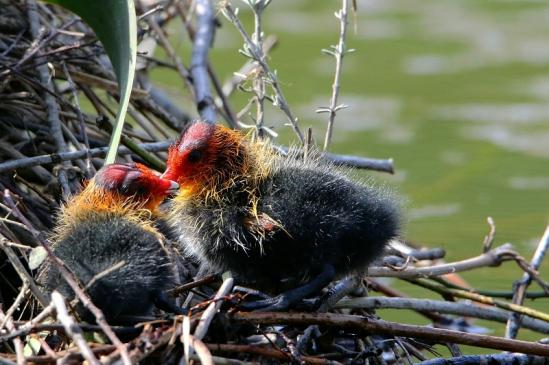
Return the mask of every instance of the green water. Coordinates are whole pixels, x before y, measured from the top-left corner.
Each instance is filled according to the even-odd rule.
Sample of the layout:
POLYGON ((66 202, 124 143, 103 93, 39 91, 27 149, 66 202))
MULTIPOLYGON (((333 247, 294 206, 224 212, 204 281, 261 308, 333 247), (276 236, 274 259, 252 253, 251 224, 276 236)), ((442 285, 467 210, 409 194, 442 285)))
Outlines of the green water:
MULTIPOLYGON (((480 253, 483 238, 487 231, 486 216, 493 216, 497 226, 496 243, 512 242, 519 252, 529 259, 548 221, 549 213, 549 24, 549 2, 539 1, 374 0, 358 1, 359 12, 349 31, 348 47, 357 51, 345 58, 340 101, 350 107, 339 113, 336 122, 332 152, 395 159, 397 173, 393 176, 375 174, 376 178, 385 179, 407 200, 407 238, 425 245, 445 247, 448 261, 463 259, 480 253)), ((280 42, 268 61, 278 72, 289 104, 298 116, 303 129, 312 125, 316 141, 322 142, 327 116, 315 114, 317 106, 328 106, 334 67, 333 59, 320 53, 320 49, 336 43, 339 26, 333 15, 340 1, 275 1, 265 13, 264 26, 265 34, 276 34, 280 42)), ((242 42, 232 26, 223 19, 212 54, 213 65, 222 79, 230 77, 244 62, 245 58, 236 52, 242 42)), ((521 276, 514 263, 506 263, 499 268, 478 270, 462 275, 476 288, 510 290, 512 281, 521 276)), ((267 123, 280 133, 280 143, 295 141, 281 113, 270 109, 267 123)), ((185 99, 186 92, 181 90, 181 81, 170 71, 157 71, 154 76, 178 97, 185 99)), ((423 324, 423 319, 407 312, 387 311, 384 318, 423 324)), ((414 287, 398 283, 398 288, 416 296, 433 295, 414 287)), ((231 100, 238 111, 244 106, 248 96, 237 92, 231 100)), ((188 61, 188 45, 183 41, 173 41, 180 54, 188 61)), ((526 303, 546 312, 549 304, 548 299, 526 303)), ((533 340, 542 337, 522 330, 519 338, 533 340)), ((504 326, 483 323, 500 336, 504 326)), ((549 259, 541 269, 542 277, 549 279, 549 259)), ((242 12, 245 25, 250 26, 249 12, 242 12)), ((237 5, 244 11, 246 5, 237 1, 237 5)), ((182 34, 174 28, 174 39, 182 34)))

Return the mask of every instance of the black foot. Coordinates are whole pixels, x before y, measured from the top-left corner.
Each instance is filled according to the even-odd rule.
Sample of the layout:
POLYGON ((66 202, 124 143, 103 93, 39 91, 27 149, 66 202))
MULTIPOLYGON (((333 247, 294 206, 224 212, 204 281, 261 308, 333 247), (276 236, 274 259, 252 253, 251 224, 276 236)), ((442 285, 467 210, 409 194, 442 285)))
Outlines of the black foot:
POLYGON ((161 292, 154 295, 153 301, 156 307, 161 310, 168 313, 172 313, 180 315, 187 315, 189 311, 181 307, 177 306, 174 299, 168 296, 167 292, 161 292))
POLYGON ((354 291, 361 283, 361 277, 354 275, 345 278, 339 281, 323 295, 319 302, 318 311, 321 312, 325 312, 332 308, 338 301, 348 294, 354 291))
POLYGON ((271 298, 240 304, 241 309, 267 311, 281 311, 286 310, 296 303, 318 291, 331 282, 335 275, 335 269, 330 265, 326 265, 320 274, 302 286, 285 292, 277 296, 271 298))

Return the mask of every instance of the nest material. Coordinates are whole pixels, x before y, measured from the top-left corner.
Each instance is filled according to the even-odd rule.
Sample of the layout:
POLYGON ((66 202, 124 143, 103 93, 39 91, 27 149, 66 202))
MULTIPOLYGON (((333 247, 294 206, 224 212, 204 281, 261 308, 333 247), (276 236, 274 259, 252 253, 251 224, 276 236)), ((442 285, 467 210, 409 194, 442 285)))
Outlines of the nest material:
MULTIPOLYGON (((3 250, 0 254, 0 300, 3 312, 9 314, 0 331, 0 357, 15 361, 18 346, 13 336, 18 332, 26 346, 41 337, 53 351, 45 352, 43 342, 40 352, 27 357, 28 362, 52 363, 65 355, 69 363, 80 363, 83 358, 83 349, 74 347, 73 338, 61 324, 51 325, 41 322, 29 324, 40 310, 30 291, 20 292, 22 274, 15 269, 17 260, 28 273, 29 249, 38 246, 53 226, 55 214, 63 200, 80 190, 82 180, 91 177, 103 163, 101 154, 86 154, 80 159, 60 161, 63 154, 107 146, 109 138, 109 122, 104 119, 113 117, 113 102, 116 98, 116 80, 103 50, 90 29, 73 15, 58 8, 38 3, 34 21, 27 6, 31 2, 0 0, 0 162, 21 161, 33 156, 50 155, 50 163, 33 164, 0 173, 0 187, 3 192, 2 216, 8 218, 0 223, 0 232, 3 250), (18 260, 8 256, 8 252, 16 252, 18 260), (15 300, 21 304, 18 309, 11 307, 15 300)), ((173 291, 183 302, 193 306, 188 326, 182 324, 182 319, 142 318, 146 323, 137 337, 134 328, 113 328, 122 339, 136 337, 128 341, 129 353, 135 363, 178 363, 184 355, 185 344, 192 343, 196 352, 188 355, 193 359, 209 360, 212 353, 218 363, 310 363, 401 364, 424 359, 434 352, 432 344, 445 342, 453 354, 460 355, 459 349, 448 340, 422 336, 418 331, 404 335, 379 322, 373 309, 331 309, 329 314, 309 314, 301 319, 290 313, 264 318, 259 315, 232 314, 242 294, 230 294, 231 286, 212 276, 192 283, 198 271, 194 265, 182 261, 179 270, 184 281, 191 282, 173 291), (360 325, 368 320, 380 328, 377 332, 360 325), (195 336, 186 337, 188 327, 195 336)), ((125 126, 123 142, 132 153, 123 157, 146 163, 166 159, 162 151, 147 152, 142 143, 164 142, 162 150, 190 118, 173 103, 166 102, 165 94, 150 84, 147 77, 149 71, 161 65, 176 69, 170 62, 148 59, 139 73, 131 102, 132 121, 125 126)), ((440 257, 399 253, 410 260, 388 261, 388 266, 397 271, 422 263, 428 265, 440 257)), ((96 356, 105 355, 114 360, 120 356, 120 346, 102 343, 89 336, 87 343, 96 356)), ((439 326, 453 326, 461 320, 444 314, 418 310, 421 314, 439 326)), ((176 16, 173 2, 166 2, 165 9, 156 13, 153 21, 164 27, 176 16)), ((387 296, 397 296, 401 294, 371 279, 369 286, 387 296)), ((99 326, 77 323, 84 331, 101 332, 99 326)), ((528 363, 540 358, 520 355, 520 360, 528 363)), ((140 29, 140 36, 154 35, 150 29, 140 29)), ((475 328, 469 320, 461 329, 471 331, 475 328)), ((358 297, 368 293, 361 283, 358 297)), ((496 357, 506 361, 514 355, 509 354, 496 357)), ((446 294, 449 299, 458 294, 446 294)))

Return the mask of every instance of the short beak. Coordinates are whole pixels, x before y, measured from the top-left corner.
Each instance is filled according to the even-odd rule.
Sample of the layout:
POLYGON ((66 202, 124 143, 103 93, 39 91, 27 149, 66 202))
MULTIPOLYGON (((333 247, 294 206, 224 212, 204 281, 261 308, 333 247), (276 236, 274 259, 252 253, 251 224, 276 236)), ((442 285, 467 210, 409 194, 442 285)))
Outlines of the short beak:
POLYGON ((167 189, 167 193, 170 194, 174 194, 178 192, 179 188, 179 184, 175 182, 170 180, 170 187, 167 189))

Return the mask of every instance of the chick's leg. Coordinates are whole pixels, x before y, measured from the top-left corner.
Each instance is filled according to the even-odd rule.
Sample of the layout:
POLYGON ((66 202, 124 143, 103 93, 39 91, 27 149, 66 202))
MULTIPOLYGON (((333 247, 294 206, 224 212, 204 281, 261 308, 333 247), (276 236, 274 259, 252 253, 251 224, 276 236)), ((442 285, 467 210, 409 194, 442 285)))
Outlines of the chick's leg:
POLYGON ((270 298, 242 304, 240 306, 241 308, 249 310, 274 311, 280 311, 288 309, 289 307, 310 295, 320 290, 332 281, 335 276, 335 270, 332 265, 326 264, 321 273, 305 284, 299 287, 289 290, 274 297, 270 298))

